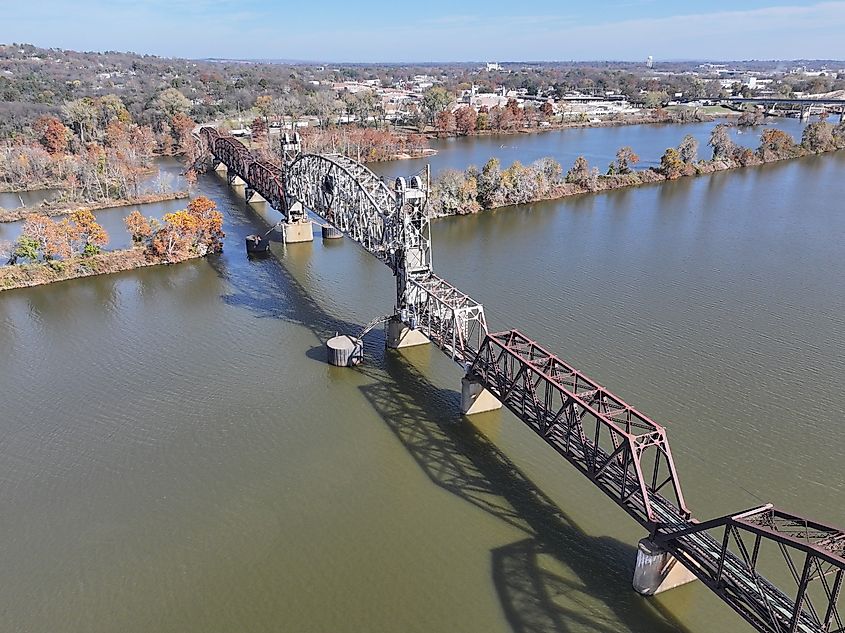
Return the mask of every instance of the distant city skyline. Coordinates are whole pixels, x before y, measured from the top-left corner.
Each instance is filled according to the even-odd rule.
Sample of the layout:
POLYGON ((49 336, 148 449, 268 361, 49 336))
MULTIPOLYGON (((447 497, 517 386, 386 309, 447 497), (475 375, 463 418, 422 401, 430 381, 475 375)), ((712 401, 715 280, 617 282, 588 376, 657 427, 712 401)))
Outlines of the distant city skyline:
POLYGON ((600 60, 643 61, 652 55, 656 64, 663 60, 818 59, 845 59, 845 2, 745 1, 741 9, 723 0, 691 7, 655 0, 609 0, 599 5, 541 0, 520 7, 524 13, 517 15, 511 3, 469 0, 458 5, 444 0, 430 0, 416 14, 383 0, 370 1, 367 6, 331 0, 320 3, 290 3, 270 0, 75 0, 43 0, 27 3, 0 0, 5 17, 0 26, 0 41, 79 50, 113 50, 189 58, 276 59, 336 62, 411 62, 600 60))

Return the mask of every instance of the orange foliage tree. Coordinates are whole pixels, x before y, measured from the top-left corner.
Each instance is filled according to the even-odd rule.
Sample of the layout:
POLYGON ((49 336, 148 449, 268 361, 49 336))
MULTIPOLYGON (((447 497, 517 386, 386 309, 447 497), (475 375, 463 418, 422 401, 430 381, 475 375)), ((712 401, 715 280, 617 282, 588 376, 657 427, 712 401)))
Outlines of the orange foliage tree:
POLYGON ((86 255, 92 255, 98 253, 109 241, 109 236, 103 227, 97 222, 93 213, 89 210, 78 210, 71 215, 71 220, 74 225, 72 233, 68 232, 73 238, 74 251, 86 255))
POLYGON ((138 244, 146 242, 151 236, 153 232, 153 227, 151 221, 146 218, 138 211, 134 210, 124 219, 124 223, 131 236, 134 243, 138 244))
POLYGON ((128 217, 127 224, 134 237, 138 235, 140 241, 148 239, 148 248, 150 253, 169 262, 181 261, 195 254, 203 256, 209 253, 222 251, 224 234, 222 229, 223 219, 214 202, 204 197, 198 197, 191 201, 187 209, 164 215, 161 227, 151 232, 148 237, 144 236, 147 229, 142 216, 132 216, 131 225, 128 217))
POLYGON ((38 118, 33 125, 33 130, 39 135, 39 139, 42 145, 52 156, 56 156, 64 154, 67 148, 70 131, 60 120, 55 117, 45 115, 38 118))

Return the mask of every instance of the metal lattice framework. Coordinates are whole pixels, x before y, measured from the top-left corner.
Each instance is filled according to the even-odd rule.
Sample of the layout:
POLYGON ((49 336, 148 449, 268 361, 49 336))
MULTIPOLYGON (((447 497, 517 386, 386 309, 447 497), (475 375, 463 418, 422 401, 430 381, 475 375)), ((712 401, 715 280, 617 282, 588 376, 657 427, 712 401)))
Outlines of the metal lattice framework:
POLYGON ((665 429, 604 388, 515 330, 487 336, 469 372, 544 440, 650 532, 654 541, 668 550, 718 596, 758 630, 767 633, 843 633, 842 583, 845 570, 845 531, 767 506, 701 523, 692 518, 683 497, 665 429))
POLYGON ((401 245, 398 241, 398 228, 396 224, 396 195, 367 168, 341 156, 305 154, 294 161, 287 170, 287 193, 292 197, 336 227, 371 253, 393 268, 396 264, 396 253, 401 245))
MULTIPOLYGON (((235 175, 245 181, 247 198, 257 192, 274 208, 282 212, 287 222, 299 220, 302 216, 294 201, 323 218, 390 267, 396 278, 396 317, 412 327, 417 327, 455 361, 464 364, 472 361, 487 331, 483 306, 432 273, 430 225, 425 208, 428 182, 417 175, 408 180, 398 179, 393 190, 364 165, 340 155, 298 154, 287 162, 284 169, 268 161, 259 159, 236 139, 204 126, 200 133, 216 159, 227 166, 230 183, 235 175)), ((295 143, 286 143, 286 147, 296 147, 295 143)))
POLYGON ((425 210, 427 181, 398 179, 392 190, 363 165, 339 155, 298 154, 298 140, 285 141, 285 169, 259 159, 235 139, 204 127, 199 134, 215 159, 227 165, 230 181, 237 175, 245 181, 248 192, 255 191, 293 222, 302 217, 293 200, 322 217, 390 267, 396 278, 397 293, 395 317, 412 327, 418 327, 445 353, 468 368, 467 376, 483 385, 530 428, 648 531, 653 541, 672 554, 757 630, 766 633, 845 633, 841 601, 845 559, 845 531, 775 509, 771 505, 701 523, 693 519, 685 503, 665 428, 516 330, 488 335, 483 306, 432 272, 430 225, 425 210))
POLYGON ((668 549, 706 585, 758 630, 770 633, 840 633, 845 630, 842 588, 845 571, 845 531, 778 509, 768 504, 739 514, 662 530, 654 539, 668 549))
POLYGON ((650 530, 663 521, 654 507, 654 500, 662 493, 672 494, 677 519, 684 520, 691 516, 684 500, 665 429, 516 330, 488 335, 468 373, 479 381, 549 444, 642 525, 650 530))

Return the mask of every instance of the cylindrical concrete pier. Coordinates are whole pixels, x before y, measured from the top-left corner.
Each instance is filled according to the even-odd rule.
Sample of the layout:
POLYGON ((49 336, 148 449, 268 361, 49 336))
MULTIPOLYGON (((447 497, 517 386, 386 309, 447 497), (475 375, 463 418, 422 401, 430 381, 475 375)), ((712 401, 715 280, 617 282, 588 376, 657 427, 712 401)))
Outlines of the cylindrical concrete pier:
POLYGON ((323 239, 338 239, 343 237, 343 233, 335 227, 330 225, 322 225, 322 235, 323 239))
POLYGON ((334 366, 345 367, 357 365, 361 362, 363 346, 361 340, 345 335, 337 335, 326 342, 328 358, 328 362, 334 366))

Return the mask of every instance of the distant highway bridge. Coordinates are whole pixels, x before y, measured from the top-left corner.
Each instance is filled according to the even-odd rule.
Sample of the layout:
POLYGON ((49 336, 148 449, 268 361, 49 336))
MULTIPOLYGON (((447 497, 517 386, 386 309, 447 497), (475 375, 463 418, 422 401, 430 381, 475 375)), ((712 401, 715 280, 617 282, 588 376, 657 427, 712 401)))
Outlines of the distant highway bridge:
POLYGON ((814 114, 821 114, 825 113, 839 114, 841 122, 845 117, 845 99, 832 99, 761 97, 752 98, 732 97, 719 101, 727 105, 755 104, 769 107, 767 113, 774 114, 779 110, 797 114, 800 118, 805 119, 814 114))
POLYGON ((757 630, 767 633, 844 633, 842 587, 845 576, 845 532, 832 526, 766 505, 704 521, 696 521, 686 503, 665 428, 517 330, 489 333, 482 305, 433 273, 430 229, 426 206, 429 184, 426 171, 388 186, 363 164, 339 155, 302 153, 296 136, 285 136, 281 165, 258 158, 238 140, 205 126, 199 135, 216 168, 225 169, 230 184, 243 186, 247 200, 259 196, 282 215, 281 224, 286 243, 313 238, 307 210, 317 214, 388 266, 396 278, 396 303, 388 327, 388 345, 395 348, 431 342, 462 367, 462 411, 468 415, 504 406, 649 533, 639 546, 634 585, 639 592, 652 595, 697 578, 757 630))

